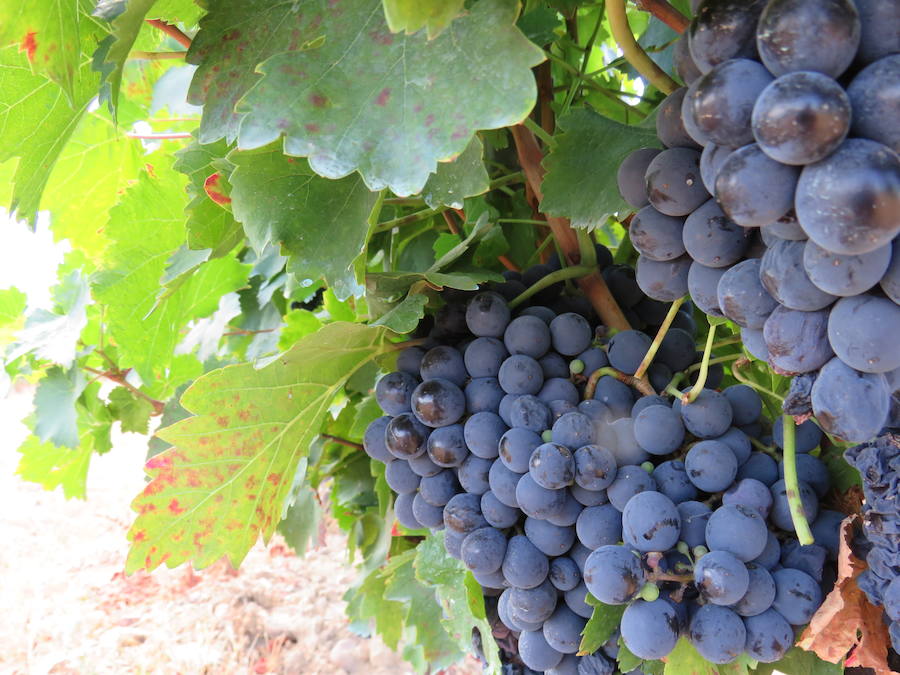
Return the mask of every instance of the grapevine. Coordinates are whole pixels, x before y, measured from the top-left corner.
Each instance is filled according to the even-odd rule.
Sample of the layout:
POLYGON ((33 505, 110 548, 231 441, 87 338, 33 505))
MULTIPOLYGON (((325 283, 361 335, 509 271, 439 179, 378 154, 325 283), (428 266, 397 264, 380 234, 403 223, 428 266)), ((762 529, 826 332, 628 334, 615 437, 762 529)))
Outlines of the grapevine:
POLYGON ((255 544, 279 536, 303 556, 324 513, 346 533, 348 558, 360 575, 346 595, 348 621, 401 652, 417 672, 438 672, 474 655, 488 673, 827 674, 854 667, 896 672, 900 647, 898 490, 900 407, 900 21, 894 0, 451 0, 301 0, 291 3, 174 0, 30 3, 0 0, 0 196, 11 220, 51 235, 65 253, 45 299, 19 279, 0 291, 0 390, 31 387, 34 405, 18 468, 20 477, 83 499, 93 455, 111 452, 118 430, 147 436, 146 486, 135 498, 125 572, 229 561, 236 568, 255 544))

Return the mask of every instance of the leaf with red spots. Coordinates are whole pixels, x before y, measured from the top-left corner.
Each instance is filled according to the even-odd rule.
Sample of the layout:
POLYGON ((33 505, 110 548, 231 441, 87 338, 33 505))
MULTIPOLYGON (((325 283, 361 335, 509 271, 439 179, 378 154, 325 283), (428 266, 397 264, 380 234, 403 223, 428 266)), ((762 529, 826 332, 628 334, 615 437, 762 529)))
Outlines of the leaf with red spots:
POLYGON ((461 154, 477 131, 519 123, 532 108, 537 94, 531 67, 544 60, 543 53, 515 27, 517 4, 500 0, 481 0, 432 41, 422 32, 411 35, 392 34, 386 23, 380 0, 332 0, 322 14, 321 32, 326 38, 309 49, 277 54, 258 66, 264 77, 238 102, 237 111, 244 114, 237 144, 243 149, 262 147, 283 136, 286 154, 307 157, 314 172, 334 179, 358 171, 372 190, 388 187, 400 196, 418 193, 439 164, 461 154))
POLYGON ((80 48, 83 31, 92 31, 91 23, 81 10, 86 9, 90 13, 90 2, 74 0, 59 1, 43 0, 39 2, 18 2, 12 1, 0 2, 0 48, 12 44, 25 56, 33 72, 48 77, 62 87, 70 101, 75 101, 79 67, 81 60, 80 48))
POLYGON ((433 38, 446 28, 454 18, 462 12, 465 4, 464 0, 383 0, 384 10, 388 26, 392 32, 399 32, 404 31, 409 34, 417 32, 423 28, 427 28, 428 37, 433 38))
POLYGON ((353 263, 365 250, 369 227, 367 220, 377 196, 368 190, 360 177, 356 175, 337 180, 329 180, 315 174, 305 159, 286 157, 278 147, 271 146, 262 150, 232 153, 229 157, 236 167, 231 177, 234 218, 242 222, 248 238, 255 249, 261 251, 270 243, 280 244, 283 255, 288 257, 288 269, 299 279, 324 279, 338 298, 343 299, 362 292, 353 263))
POLYGON ((235 112, 235 104, 260 78, 257 65, 276 53, 298 50, 321 34, 320 27, 323 1, 303 0, 296 2, 273 2, 269 0, 220 0, 211 4, 210 10, 200 22, 200 29, 193 41, 187 57, 188 62, 199 66, 192 81, 188 96, 189 102, 204 106, 198 139, 205 145, 225 138, 230 144, 237 137, 241 116, 235 112))
POLYGON ((205 567, 225 555, 236 567, 261 535, 266 541, 276 528, 300 458, 306 455, 321 426, 330 404, 351 376, 377 356, 391 349, 385 329, 357 324, 333 323, 297 342, 292 349, 261 370, 248 363, 215 370, 199 378, 184 394, 180 403, 195 415, 164 429, 157 435, 175 446, 152 458, 146 466, 152 480, 132 504, 139 514, 128 535, 132 545, 126 565, 129 571, 143 568, 151 570, 165 562, 170 568, 190 560, 195 567, 205 567))
POLYGON ((204 191, 212 201, 222 207, 230 210, 230 205, 232 201, 230 195, 231 187, 227 177, 219 172, 215 172, 206 178, 204 182, 204 191))

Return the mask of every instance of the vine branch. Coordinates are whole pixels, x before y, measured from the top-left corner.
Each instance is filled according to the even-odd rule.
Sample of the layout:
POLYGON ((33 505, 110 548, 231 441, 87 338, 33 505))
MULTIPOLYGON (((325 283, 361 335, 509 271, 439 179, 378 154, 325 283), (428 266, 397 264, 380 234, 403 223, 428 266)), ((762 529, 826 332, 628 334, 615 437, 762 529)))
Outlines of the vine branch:
MULTIPOLYGON (((604 280, 595 269, 591 274, 578 279, 578 284, 606 326, 619 330, 629 330, 630 325, 609 290, 604 280)), ((538 202, 543 199, 542 184, 544 170, 541 164, 543 156, 535 136, 521 124, 510 127, 514 140, 518 156, 526 178, 538 202)), ((570 264, 577 264, 580 260, 580 250, 577 236, 566 219, 547 215, 546 219, 554 238, 570 264)))
POLYGON ((585 387, 584 396, 585 400, 593 398, 599 379, 604 376, 610 376, 636 389, 645 396, 652 396, 656 394, 648 382, 622 372, 610 367, 603 367, 594 371, 590 376, 585 387))
POLYGON ((614 38, 629 63, 645 78, 665 94, 670 94, 679 88, 678 84, 670 77, 651 59, 637 42, 628 22, 625 5, 625 0, 607 0, 606 7, 611 30, 614 38))
POLYGON ((328 434, 321 434, 322 437, 331 441, 339 445, 349 447, 360 450, 363 450, 363 445, 343 438, 328 434))
POLYGON ((689 19, 678 10, 665 0, 634 0, 635 5, 640 9, 653 15, 677 33, 681 34, 686 31, 690 23, 689 19))
POLYGON ((99 377, 103 377, 121 386, 129 391, 134 395, 147 401, 153 406, 155 415, 161 415, 165 406, 164 402, 154 399, 125 380, 128 371, 110 370, 104 371, 93 368, 89 366, 82 366, 85 370, 99 377))
POLYGON ((157 28, 174 39, 180 44, 186 48, 190 48, 193 40, 183 32, 176 26, 159 19, 151 19, 146 21, 147 23, 157 28))

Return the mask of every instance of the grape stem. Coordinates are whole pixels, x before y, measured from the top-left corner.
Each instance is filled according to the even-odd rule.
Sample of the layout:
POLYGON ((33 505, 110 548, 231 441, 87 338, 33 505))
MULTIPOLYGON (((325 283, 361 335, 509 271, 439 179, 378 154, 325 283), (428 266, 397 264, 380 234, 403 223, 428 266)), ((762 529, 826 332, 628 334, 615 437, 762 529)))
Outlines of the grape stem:
POLYGON ((634 3, 638 8, 651 14, 667 25, 674 31, 680 34, 684 33, 688 28, 690 21, 678 10, 665 0, 634 0, 634 3))
POLYGON ((711 351, 715 336, 717 323, 710 324, 705 347, 697 379, 690 391, 686 394, 682 395, 682 403, 685 404, 693 403, 699 395, 705 386, 707 378, 711 351))
POLYGON ((594 395, 598 381, 602 376, 610 376, 636 389, 645 396, 654 396, 655 392, 646 380, 642 380, 611 367, 605 367, 595 370, 588 378, 584 393, 584 400, 592 399, 594 395))
POLYGON ((671 581, 683 583, 690 583, 694 582, 694 574, 676 574, 660 572, 653 572, 646 576, 648 580, 653 582, 664 581, 671 581))
MULTIPOLYGON (((620 330, 630 329, 630 325, 612 295, 602 277, 595 269, 592 273, 579 279, 578 284, 606 326, 620 330)), ((542 164, 543 154, 534 135, 523 124, 510 127, 514 140, 519 160, 528 183, 539 203, 543 197, 541 186, 544 174, 542 164)), ((578 237, 566 219, 547 215, 547 222, 556 241, 568 262, 576 264, 580 261, 578 237)))
POLYGON ((581 266, 571 266, 557 270, 543 277, 513 299, 508 304, 511 309, 514 309, 540 291, 558 282, 583 276, 589 274, 593 271, 593 267, 581 266))
POLYGON ((793 417, 787 413, 782 416, 783 432, 783 453, 784 477, 787 499, 794 528, 801 545, 809 545, 814 543, 814 538, 810 530, 802 505, 797 474, 795 443, 795 426, 793 417))
POLYGON ((748 439, 753 447, 762 452, 771 456, 777 460, 778 458, 777 453, 774 447, 766 445, 759 440, 755 438, 748 436, 748 439))
POLYGON ((607 0, 606 4, 607 16, 613 37, 623 53, 627 61, 648 81, 665 94, 670 94, 679 88, 678 84, 661 69, 646 53, 636 41, 627 19, 625 0, 607 0))
POLYGON ((343 438, 328 434, 321 434, 322 438, 327 439, 339 445, 357 449, 359 450, 363 450, 363 445, 343 438))
MULTIPOLYGON (((721 364, 736 360, 743 357, 739 354, 731 354, 709 359, 708 365, 721 364)), ((697 371, 701 369, 702 363, 693 364, 687 368, 685 372, 689 374, 697 371)))
POLYGON ((671 305, 665 318, 648 350, 634 375, 638 379, 642 378, 651 364, 680 307, 686 301, 687 295, 674 301, 671 305))
POLYGON ((732 364, 731 373, 736 380, 760 392, 772 397, 780 402, 783 402, 783 397, 771 390, 749 379, 741 370, 752 362, 745 357, 741 357, 732 364))

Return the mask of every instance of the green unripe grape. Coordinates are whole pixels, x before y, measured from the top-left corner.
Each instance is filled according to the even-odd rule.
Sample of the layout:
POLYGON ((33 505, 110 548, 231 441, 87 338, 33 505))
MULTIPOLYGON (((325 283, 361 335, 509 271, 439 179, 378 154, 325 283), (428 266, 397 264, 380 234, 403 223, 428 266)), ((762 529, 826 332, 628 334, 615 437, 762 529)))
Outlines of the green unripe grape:
POLYGON ((640 465, 642 469, 643 469, 648 473, 652 473, 655 467, 654 467, 653 463, 649 461, 645 461, 640 465))
POLYGON ((709 552, 705 546, 699 545, 693 548, 693 554, 696 559, 700 558, 704 555, 709 552))
POLYGON ((548 443, 552 441, 552 430, 548 429, 542 432, 541 436, 542 440, 546 443, 548 443))
POLYGON ((585 365, 583 361, 579 359, 575 359, 569 363, 569 369, 572 374, 579 374, 583 372, 585 368, 585 365))
POLYGON ((654 601, 658 599, 660 594, 658 587, 654 583, 646 583, 641 589, 639 594, 642 599, 648 602, 654 601))
POLYGON ((690 555, 690 548, 687 543, 683 541, 679 541, 677 544, 677 551, 683 555, 690 555))

